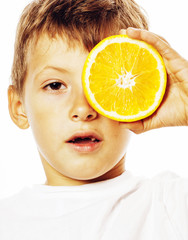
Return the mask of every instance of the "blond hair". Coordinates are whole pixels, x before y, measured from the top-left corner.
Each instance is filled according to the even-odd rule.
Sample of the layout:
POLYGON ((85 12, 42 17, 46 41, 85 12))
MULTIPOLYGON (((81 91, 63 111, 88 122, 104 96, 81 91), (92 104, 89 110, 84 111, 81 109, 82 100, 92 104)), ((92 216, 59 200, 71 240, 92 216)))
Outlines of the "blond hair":
POLYGON ((148 22, 140 7, 132 0, 35 0, 28 5, 24 10, 18 24, 15 45, 14 58, 11 75, 12 83, 15 87, 18 93, 21 95, 27 72, 27 52, 34 38, 38 39, 43 32, 47 33, 52 38, 59 35, 67 39, 69 44, 73 46, 78 42, 82 44, 86 50, 90 51, 95 45, 105 37, 110 35, 117 34, 120 29, 125 29, 129 27, 148 29, 148 22))

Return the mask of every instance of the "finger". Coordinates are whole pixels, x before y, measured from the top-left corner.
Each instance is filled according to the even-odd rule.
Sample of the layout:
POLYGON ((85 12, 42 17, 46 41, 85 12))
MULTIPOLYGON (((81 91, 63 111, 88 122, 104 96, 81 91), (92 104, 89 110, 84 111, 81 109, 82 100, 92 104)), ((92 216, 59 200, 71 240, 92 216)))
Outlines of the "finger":
MULTIPOLYGON (((126 35, 127 33, 126 29, 121 29, 119 32, 119 34, 123 34, 126 35)), ((159 35, 156 35, 165 42, 170 46, 170 45, 166 39, 159 35)), ((130 32, 130 29, 132 29, 135 30, 133 29, 135 28, 129 28, 129 30, 130 32)), ((137 30, 139 29, 135 29, 136 30, 137 30)), ((140 30, 141 30, 141 29, 140 28, 140 30)))
POLYGON ((126 34, 126 29, 121 29, 119 32, 120 35, 126 35, 127 33, 126 34))
POLYGON ((164 59, 169 60, 180 57, 179 56, 179 55, 175 50, 171 48, 168 42, 163 38, 162 37, 143 29, 128 28, 126 31, 127 35, 132 38, 144 41, 150 44, 155 48, 157 49, 164 59))
POLYGON ((128 129, 136 134, 139 134, 145 132, 144 125, 143 126, 143 122, 141 119, 140 121, 132 122, 128 123, 130 122, 119 122, 120 126, 125 129, 128 129))

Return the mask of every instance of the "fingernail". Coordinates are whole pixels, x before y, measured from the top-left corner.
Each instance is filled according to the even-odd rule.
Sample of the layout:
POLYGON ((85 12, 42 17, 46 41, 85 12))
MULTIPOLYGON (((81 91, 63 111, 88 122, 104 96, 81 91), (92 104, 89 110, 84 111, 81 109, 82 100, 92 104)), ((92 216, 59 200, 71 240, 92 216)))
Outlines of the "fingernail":
POLYGON ((126 29, 122 29, 118 32, 121 34, 126 34, 126 29))
POLYGON ((131 33, 132 33, 138 29, 131 27, 130 27, 126 30, 129 31, 131 33))

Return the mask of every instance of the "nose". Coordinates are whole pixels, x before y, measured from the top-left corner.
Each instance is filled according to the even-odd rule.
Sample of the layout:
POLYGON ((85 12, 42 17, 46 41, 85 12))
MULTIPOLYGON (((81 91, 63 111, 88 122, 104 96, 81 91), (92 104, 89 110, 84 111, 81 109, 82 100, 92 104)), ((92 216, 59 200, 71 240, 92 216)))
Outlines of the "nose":
POLYGON ((83 94, 79 96, 78 95, 76 99, 75 97, 74 103, 70 111, 70 116, 71 120, 76 122, 81 121, 91 121, 97 118, 98 114, 89 104, 87 100, 83 94))

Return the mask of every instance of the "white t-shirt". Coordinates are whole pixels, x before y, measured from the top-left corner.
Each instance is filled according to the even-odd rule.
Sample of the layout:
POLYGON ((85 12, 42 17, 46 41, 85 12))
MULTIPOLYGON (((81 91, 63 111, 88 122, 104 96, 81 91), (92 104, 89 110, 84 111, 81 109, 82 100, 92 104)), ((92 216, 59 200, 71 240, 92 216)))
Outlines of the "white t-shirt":
POLYGON ((24 189, 19 193, 11 197, 0 201, 0 240, 188 240, 188 180, 183 179, 171 173, 165 173, 151 179, 140 178, 132 176, 130 172, 124 172, 121 176, 106 181, 78 186, 55 186, 35 185, 24 189))

